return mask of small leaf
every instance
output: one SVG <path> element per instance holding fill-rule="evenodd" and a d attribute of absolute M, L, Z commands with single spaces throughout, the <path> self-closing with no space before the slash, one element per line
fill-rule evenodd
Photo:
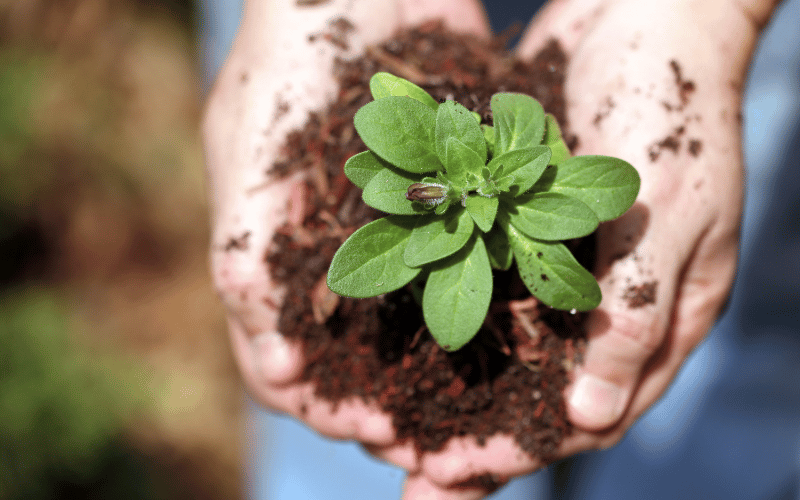
<path fill-rule="evenodd" d="M 551 188 L 555 179 L 557 167 L 551 163 L 547 167 L 544 171 L 541 176 L 530 190 L 532 192 L 540 192 L 549 191 Z"/>
<path fill-rule="evenodd" d="M 581 237 L 592 233 L 597 227 L 599 222 L 595 213 L 587 206 L 579 200 L 557 193 L 534 193 L 515 198 L 513 201 L 505 201 L 511 224 L 529 237 L 547 241 L 557 241 Z"/>
<path fill-rule="evenodd" d="M 475 152 L 455 137 L 448 137 L 446 145 L 446 150 L 443 163 L 444 163 L 446 174 L 446 178 L 453 182 L 455 186 L 463 188 L 468 182 L 468 174 L 479 175 L 485 164 Z"/>
<path fill-rule="evenodd" d="M 587 311 L 599 306 L 602 296 L 599 286 L 593 276 L 577 262 L 566 246 L 560 243 L 538 241 L 527 237 L 509 224 L 505 224 L 504 229 L 507 233 L 522 281 L 533 295 L 544 303 L 557 309 Z"/>
<path fill-rule="evenodd" d="M 435 136 L 437 153 L 440 159 L 445 164 L 449 138 L 456 138 L 477 155 L 482 165 L 486 163 L 487 154 L 486 143 L 481 128 L 467 108 L 454 101 L 446 101 L 439 106 L 436 116 Z"/>
<path fill-rule="evenodd" d="M 545 145 L 514 150 L 494 157 L 487 166 L 500 186 L 506 187 L 517 186 L 519 195 L 525 192 L 532 187 L 542 174 L 547 166 L 550 159 L 550 150 Z"/>
<path fill-rule="evenodd" d="M 409 81 L 386 72 L 380 72 L 373 75 L 369 83 L 371 94 L 375 100 L 392 96 L 406 96 L 416 100 L 436 111 L 440 104 L 424 90 L 415 84 Z"/>
<path fill-rule="evenodd" d="M 353 156 L 348 159 L 344 166 L 344 173 L 353 184 L 363 189 L 372 178 L 379 172 L 385 168 L 389 168 L 387 163 L 382 160 L 376 155 L 370 151 L 364 151 Z"/>
<path fill-rule="evenodd" d="M 545 117 L 546 123 L 543 144 L 551 148 L 552 155 L 549 164 L 557 165 L 570 157 L 570 152 L 564 140 L 559 126 L 554 116 L 548 113 Z"/>
<path fill-rule="evenodd" d="M 384 168 L 372 177 L 363 189 L 362 198 L 367 205 L 387 213 L 401 215 L 411 215 L 425 212 L 422 204 L 416 204 L 406 198 L 409 186 L 420 181 L 419 176 L 394 169 Z"/>
<path fill-rule="evenodd" d="M 501 230 L 496 227 L 484 235 L 484 239 L 489 257 L 490 263 L 492 268 L 504 271 L 509 269 L 513 262 L 513 256 L 507 235 Z"/>
<path fill-rule="evenodd" d="M 473 237 L 465 247 L 432 269 L 423 294 L 423 313 L 426 324 L 437 343 L 447 351 L 457 350 L 473 338 L 482 325 L 487 313 L 492 293 L 492 273 L 483 239 L 479 237 Z"/>
<path fill-rule="evenodd" d="M 445 200 L 440 204 L 435 207 L 434 212 L 437 215 L 442 215 L 446 212 L 449 207 L 451 203 L 451 200 L 449 198 Z"/>
<path fill-rule="evenodd" d="M 499 155 L 516 149 L 527 148 L 540 145 L 545 130 L 545 117 L 543 108 L 536 100 L 529 96 L 523 94 L 509 93 L 499 93 L 492 96 L 490 105 L 492 110 L 495 130 L 495 154 Z"/>
<path fill-rule="evenodd" d="M 436 114 L 431 108 L 415 100 L 406 97 L 390 96 L 366 104 L 357 111 L 354 118 L 355 127 L 367 147 L 380 157 L 395 166 L 412 173 L 425 173 L 441 170 L 442 166 L 436 153 L 434 138 Z"/>
<path fill-rule="evenodd" d="M 375 296 L 395 290 L 405 285 L 417 275 L 420 270 L 406 266 L 402 257 L 405 247 L 412 232 L 412 220 L 403 217 L 389 216 L 372 222 L 355 231 L 336 252 L 327 275 L 327 284 L 332 291 L 338 294 L 351 297 L 362 298 Z"/>
<path fill-rule="evenodd" d="M 481 125 L 483 133 L 487 146 L 488 157 L 493 157 L 495 149 L 495 140 L 494 127 L 487 125 Z"/>
<path fill-rule="evenodd" d="M 431 214 L 418 217 L 403 257 L 407 266 L 415 267 L 442 259 L 456 252 L 466 244 L 473 232 L 474 225 L 472 220 L 465 210 L 461 207 L 444 217 Z"/>
<path fill-rule="evenodd" d="M 478 195 L 471 195 L 466 198 L 465 202 L 466 210 L 472 218 L 477 226 L 484 232 L 489 232 L 494 222 L 498 207 L 499 201 L 497 197 L 486 197 Z"/>
<path fill-rule="evenodd" d="M 556 167 L 555 177 L 550 190 L 578 199 L 594 211 L 601 222 L 614 219 L 626 212 L 634 203 L 640 187 L 640 177 L 635 168 L 624 160 L 605 156 L 577 156 L 568 159 Z"/>

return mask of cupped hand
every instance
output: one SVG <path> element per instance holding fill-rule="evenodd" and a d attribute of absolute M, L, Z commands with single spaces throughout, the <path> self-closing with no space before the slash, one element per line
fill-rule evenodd
<path fill-rule="evenodd" d="M 234 353 L 246 384 L 252 395 L 269 408 L 299 417 L 319 432 L 334 438 L 354 439 L 370 445 L 390 446 L 396 443 L 390 417 L 359 401 L 344 402 L 334 413 L 332 405 L 314 397 L 312 385 L 298 381 L 305 364 L 300 346 L 284 339 L 276 329 L 283 290 L 273 282 L 264 259 L 276 230 L 285 223 L 300 225 L 305 212 L 304 179 L 301 174 L 277 182 L 266 173 L 278 158 L 288 133 L 302 126 L 310 111 L 322 109 L 338 91 L 332 72 L 335 57 L 360 53 L 366 45 L 390 38 L 399 28 L 419 25 L 426 20 L 443 18 L 450 29 L 488 36 L 489 30 L 483 9 L 478 0 L 337 0 L 322 2 L 307 2 L 284 0 L 249 0 L 237 40 L 209 98 L 203 124 L 212 224 L 211 260 L 214 281 L 227 310 L 227 316 Z M 337 30 L 335 19 L 346 18 L 354 27 L 345 33 L 347 50 L 325 41 L 324 34 Z"/>
<path fill-rule="evenodd" d="M 559 457 L 616 444 L 632 424 L 664 392 L 688 355 L 708 332 L 722 308 L 734 278 L 742 206 L 743 170 L 740 141 L 740 101 L 743 82 L 755 41 L 776 2 L 713 1 L 567 0 L 550 2 L 526 32 L 518 50 L 521 57 L 530 57 L 555 37 L 570 59 L 565 85 L 569 126 L 579 139 L 575 154 L 599 154 L 619 157 L 636 166 L 643 184 L 634 207 L 620 219 L 601 225 L 598 231 L 597 275 L 603 294 L 603 302 L 588 318 L 589 343 L 583 364 L 577 368 L 567 392 L 568 415 L 576 430 L 561 446 Z M 486 491 L 459 488 L 466 480 L 487 474 L 503 479 L 532 471 L 542 465 L 521 452 L 510 439 L 498 436 L 481 449 L 469 440 L 453 440 L 445 451 L 424 457 L 420 472 L 411 476 L 410 483 L 417 492 L 431 492 L 430 498 L 450 499 L 480 498 Z"/>
<path fill-rule="evenodd" d="M 575 154 L 602 154 L 624 158 L 638 169 L 643 180 L 639 198 L 628 214 L 599 228 L 598 276 L 605 299 L 589 319 L 589 348 L 567 393 L 569 417 L 577 429 L 560 448 L 560 456 L 614 444 L 667 387 L 685 358 L 709 330 L 727 295 L 734 274 L 742 196 L 742 165 L 738 116 L 742 81 L 757 34 L 771 9 L 729 0 L 706 1 L 565 0 L 551 2 L 524 35 L 519 54 L 528 58 L 553 37 L 560 42 L 570 61 L 565 90 L 570 127 L 580 140 Z M 497 436 L 481 448 L 470 438 L 452 439 L 441 452 L 417 456 L 410 443 L 397 444 L 388 415 L 355 400 L 332 411 L 331 405 L 315 398 L 310 384 L 297 382 L 304 365 L 300 349 L 275 331 L 282 290 L 273 284 L 263 259 L 276 228 L 288 221 L 298 223 L 303 219 L 303 180 L 297 177 L 275 183 L 264 174 L 276 159 L 286 133 L 302 125 L 309 110 L 321 108 L 336 89 L 331 73 L 335 47 L 307 42 L 309 34 L 325 31 L 327 21 L 343 14 L 357 27 L 349 39 L 351 51 L 390 36 L 397 28 L 441 16 L 450 27 L 482 34 L 489 32 L 482 11 L 477 2 L 396 0 L 383 2 L 350 0 L 300 8 L 294 2 L 250 1 L 237 43 L 210 99 L 204 124 L 213 220 L 212 260 L 215 282 L 226 305 L 234 351 L 248 388 L 264 405 L 296 416 L 330 437 L 360 440 L 373 454 L 409 469 L 405 499 L 477 499 L 489 492 L 479 478 L 492 477 L 499 483 L 544 465 L 524 454 L 508 436 Z"/>

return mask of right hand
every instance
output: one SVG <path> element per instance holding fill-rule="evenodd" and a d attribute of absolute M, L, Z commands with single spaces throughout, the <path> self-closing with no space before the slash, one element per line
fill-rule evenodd
<path fill-rule="evenodd" d="M 337 439 L 353 439 L 372 446 L 391 446 L 397 444 L 390 416 L 361 401 L 343 402 L 335 413 L 331 404 L 315 397 L 312 385 L 298 381 L 305 365 L 300 345 L 286 340 L 276 329 L 283 290 L 273 282 L 264 258 L 277 228 L 287 222 L 298 225 L 303 221 L 305 206 L 303 173 L 276 182 L 267 174 L 289 132 L 302 126 L 311 110 L 321 110 L 338 90 L 332 75 L 333 60 L 341 51 L 325 40 L 309 41 L 309 35 L 329 31 L 328 22 L 342 15 L 356 27 L 347 37 L 352 53 L 360 53 L 365 46 L 388 38 L 401 28 L 415 26 L 428 19 L 443 18 L 450 28 L 488 36 L 489 30 L 480 2 L 472 0 L 340 0 L 302 7 L 289 0 L 249 0 L 238 38 L 209 98 L 203 125 L 212 217 L 211 259 L 215 284 L 227 310 L 227 317 L 234 354 L 246 385 L 253 397 L 269 408 L 295 416 L 323 434 Z"/>

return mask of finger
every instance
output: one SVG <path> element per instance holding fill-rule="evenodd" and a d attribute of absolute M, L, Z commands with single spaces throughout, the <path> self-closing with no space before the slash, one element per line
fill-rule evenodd
<path fill-rule="evenodd" d="M 403 500 L 477 500 L 482 499 L 496 489 L 473 485 L 467 485 L 451 487 L 442 487 L 430 482 L 426 476 L 419 474 L 409 474 L 406 480 L 404 491 L 402 496 Z"/>
<path fill-rule="evenodd" d="M 738 244 L 738 224 L 725 222 L 721 220 L 702 237 L 681 279 L 681 285 L 676 296 L 676 305 L 670 332 L 667 337 L 667 343 L 649 363 L 640 386 L 637 391 L 626 419 L 631 423 L 643 413 L 668 387 L 689 354 L 703 340 L 717 318 L 728 294 L 734 278 Z"/>
<path fill-rule="evenodd" d="M 592 27 L 596 20 L 602 13 L 602 5 L 606 0 L 550 0 L 537 14 L 525 30 L 516 48 L 517 55 L 523 59 L 533 57 L 553 39 L 557 39 L 562 48 L 568 56 L 575 50 L 585 33 Z"/>
<path fill-rule="evenodd" d="M 469 33 L 484 37 L 489 37 L 491 31 L 486 13 L 481 2 L 477 0 L 400 0 L 402 26 L 415 26 L 431 19 L 442 19 L 447 27 L 453 31 Z"/>
<path fill-rule="evenodd" d="M 360 400 L 345 400 L 336 405 L 314 396 L 314 386 L 310 383 L 295 383 L 302 369 L 302 349 L 295 343 L 289 342 L 282 335 L 272 332 L 256 336 L 252 342 L 244 332 L 241 324 L 231 320 L 229 327 L 235 355 L 245 384 L 255 399 L 264 405 L 276 411 L 289 414 L 304 420 L 319 432 L 334 439 L 353 439 L 380 446 L 387 446 L 395 442 L 395 430 L 390 416 Z"/>
<path fill-rule="evenodd" d="M 312 427 L 322 434 L 335 439 L 351 439 L 377 446 L 388 446 L 394 443 L 396 439 L 396 435 L 391 416 L 383 412 L 376 406 L 366 404 L 363 400 L 355 398 L 340 401 L 335 404 L 313 397 L 309 397 L 301 408 L 299 417 L 303 419 Z"/>
<path fill-rule="evenodd" d="M 573 424 L 585 430 L 602 430 L 616 424 L 624 414 L 646 363 L 663 344 L 672 313 L 677 275 L 676 262 L 682 262 L 679 242 L 661 241 L 650 233 L 625 257 L 614 260 L 615 242 L 626 242 L 631 234 L 640 233 L 640 220 L 635 211 L 599 229 L 598 262 L 612 262 L 599 281 L 604 298 L 599 307 L 591 313 L 587 321 L 589 342 L 583 364 L 576 369 L 573 382 L 567 389 L 568 414 Z"/>
<path fill-rule="evenodd" d="M 296 342 L 291 342 L 275 331 L 264 332 L 251 337 L 241 322 L 230 318 L 228 323 L 234 356 L 243 378 L 249 387 L 255 387 L 263 385 L 270 387 L 284 385 L 295 380 L 300 374 L 304 366 L 303 362 L 302 347 Z"/>
<path fill-rule="evenodd" d="M 402 443 L 394 443 L 388 446 L 373 445 L 366 443 L 364 446 L 367 451 L 379 459 L 398 466 L 404 469 L 410 473 L 417 473 L 420 469 L 420 464 L 419 455 L 412 441 L 408 440 Z"/>
<path fill-rule="evenodd" d="M 479 445 L 473 437 L 452 438 L 440 452 L 423 454 L 422 469 L 427 480 L 440 487 L 452 487 L 482 477 L 506 478 L 529 473 L 541 467 L 542 463 L 539 459 L 535 459 L 520 449 L 513 437 L 506 435 L 499 435 L 489 438 L 483 446 Z"/>

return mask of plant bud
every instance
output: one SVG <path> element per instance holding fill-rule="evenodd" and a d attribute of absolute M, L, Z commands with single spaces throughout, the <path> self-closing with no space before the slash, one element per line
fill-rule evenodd
<path fill-rule="evenodd" d="M 431 205 L 438 205 L 446 199 L 448 190 L 445 186 L 439 184 L 429 183 L 415 183 L 410 185 L 406 194 L 406 198 L 411 201 L 419 201 Z"/>

